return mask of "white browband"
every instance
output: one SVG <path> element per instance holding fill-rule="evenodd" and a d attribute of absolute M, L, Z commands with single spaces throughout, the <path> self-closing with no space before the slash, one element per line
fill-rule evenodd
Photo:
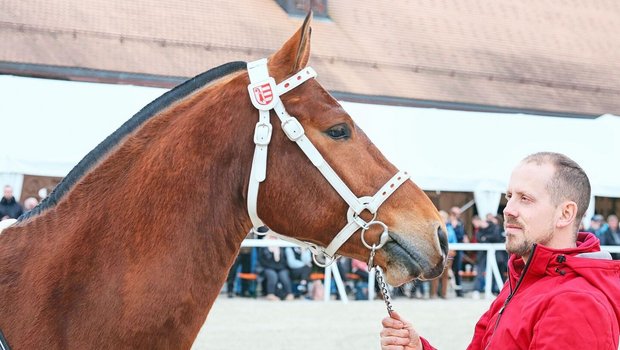
<path fill-rule="evenodd" d="M 337 258 L 336 252 L 357 230 L 362 229 L 362 241 L 365 246 L 372 250 L 381 248 L 389 239 L 387 226 L 383 223 L 375 220 L 378 209 L 385 200 L 409 178 L 408 173 L 400 171 L 395 175 L 373 196 L 357 197 L 334 171 L 307 137 L 301 124 L 296 118 L 288 114 L 279 97 L 318 75 L 311 67 L 306 67 L 294 75 L 277 85 L 273 78 L 269 76 L 266 59 L 261 59 L 247 64 L 250 81 L 248 90 L 252 103 L 259 111 L 259 120 L 255 127 L 254 137 L 255 149 L 250 176 L 247 202 L 249 215 L 256 233 L 258 227 L 265 226 L 257 213 L 258 192 L 260 183 L 266 179 L 267 159 L 267 152 L 273 128 L 270 122 L 270 110 L 273 109 L 280 120 L 282 129 L 289 139 L 297 143 L 302 150 L 349 206 L 347 217 L 348 224 L 337 234 L 326 248 L 307 242 L 303 242 L 296 239 L 278 234 L 280 238 L 309 248 L 312 252 L 316 263 L 322 266 L 327 266 Z M 384 230 L 379 243 L 370 244 L 365 241 L 364 234 L 371 225 L 381 225 Z M 373 214 L 373 219 L 367 222 L 358 216 L 365 210 Z"/>

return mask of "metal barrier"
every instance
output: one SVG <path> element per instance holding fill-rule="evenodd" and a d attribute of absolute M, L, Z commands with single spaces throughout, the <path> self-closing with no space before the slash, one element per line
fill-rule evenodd
<path fill-rule="evenodd" d="M 497 284 L 499 289 L 503 288 L 503 280 L 496 261 L 496 251 L 505 251 L 505 243 L 454 243 L 450 245 L 450 250 L 461 251 L 487 251 L 487 257 L 485 275 L 485 299 L 493 299 L 492 288 L 493 278 Z M 333 275 L 341 301 L 347 303 L 348 299 L 344 285 L 337 264 L 334 263 L 325 269 L 324 286 L 325 290 L 324 295 L 324 300 L 329 302 L 331 293 L 331 280 Z M 295 247 L 295 244 L 281 240 L 245 239 L 242 243 L 241 247 L 266 247 L 270 246 L 291 247 Z M 368 289 L 368 296 L 369 300 L 374 300 L 374 283 L 375 279 L 374 270 L 369 274 Z M 613 253 L 620 253 L 620 246 L 602 246 L 601 250 Z"/>

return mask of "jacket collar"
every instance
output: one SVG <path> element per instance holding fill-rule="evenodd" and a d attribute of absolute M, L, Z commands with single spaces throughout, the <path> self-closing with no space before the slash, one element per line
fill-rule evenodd
<path fill-rule="evenodd" d="M 556 264 L 559 255 L 565 255 L 574 256 L 580 254 L 596 252 L 600 251 L 600 242 L 596 236 L 588 232 L 579 232 L 577 238 L 576 247 L 572 248 L 559 249 L 555 249 L 541 245 L 536 245 L 530 260 L 529 266 L 527 272 L 528 276 L 537 277 L 541 277 L 545 275 L 549 266 Z M 510 278 L 514 283 L 518 280 L 525 267 L 525 263 L 522 257 L 519 257 L 513 254 L 510 258 L 509 263 Z"/>

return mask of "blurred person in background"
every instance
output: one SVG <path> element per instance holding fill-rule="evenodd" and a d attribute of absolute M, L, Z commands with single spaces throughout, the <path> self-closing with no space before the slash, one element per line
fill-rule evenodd
<path fill-rule="evenodd" d="M 286 258 L 285 249 L 282 247 L 273 245 L 275 246 L 262 247 L 259 249 L 258 260 L 263 269 L 263 274 L 265 279 L 266 298 L 273 301 L 279 300 L 282 298 L 277 295 L 277 289 L 279 283 L 282 289 L 281 290 L 284 299 L 289 300 L 295 299 L 292 293 L 292 287 L 291 283 L 290 272 Z M 267 234 L 265 237 L 266 240 L 277 240 L 277 237 Z"/>
<path fill-rule="evenodd" d="M 475 231 L 477 243 L 498 243 L 503 241 L 500 230 L 500 228 L 495 222 L 495 220 L 484 220 L 477 216 L 473 216 L 472 221 Z M 482 250 L 477 251 L 476 270 L 477 274 L 475 279 L 473 295 L 474 299 L 480 299 L 480 293 L 484 292 L 485 286 L 485 277 L 487 262 L 487 251 Z M 498 292 L 496 284 L 494 281 L 494 286 L 495 292 Z"/>
<path fill-rule="evenodd" d="M 37 199 L 34 197 L 28 197 L 28 198 L 24 200 L 24 204 L 23 207 L 24 213 L 25 213 L 31 210 L 36 207 L 39 203 Z"/>
<path fill-rule="evenodd" d="M 13 188 L 9 185 L 5 185 L 4 187 L 2 200 L 0 198 L 0 220 L 11 219 L 16 219 L 23 214 L 22 206 L 18 203 L 13 195 Z"/>
<path fill-rule="evenodd" d="M 305 295 L 308 291 L 308 282 L 310 279 L 310 275 L 312 271 L 312 256 L 310 251 L 308 248 L 294 247 L 285 247 L 286 260 L 290 271 L 290 276 L 291 280 L 299 282 L 297 288 L 299 295 Z"/>
<path fill-rule="evenodd" d="M 601 246 L 606 244 L 605 240 L 606 234 L 607 229 L 608 231 L 609 225 L 605 221 L 603 215 L 597 214 L 592 217 L 591 221 L 590 226 L 587 231 L 593 233 L 601 242 Z"/>
<path fill-rule="evenodd" d="M 461 219 L 461 209 L 455 206 L 450 209 L 449 216 L 446 226 L 450 226 L 454 230 L 457 242 L 458 243 L 468 243 L 469 239 L 465 233 L 464 225 Z M 458 273 L 462 270 L 463 260 L 463 251 L 456 251 L 453 260 L 452 266 L 453 274 L 455 279 L 456 297 L 463 297 L 462 285 L 460 273 Z"/>
<path fill-rule="evenodd" d="M 607 217 L 608 228 L 605 233 L 605 235 L 601 243 L 601 244 L 606 245 L 611 245 L 620 246 L 620 234 L 619 221 L 618 216 L 612 214 Z M 614 260 L 620 260 L 620 253 L 613 253 L 612 256 Z"/>

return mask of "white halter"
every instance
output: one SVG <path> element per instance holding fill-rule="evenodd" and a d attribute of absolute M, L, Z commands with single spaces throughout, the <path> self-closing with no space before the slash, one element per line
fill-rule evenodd
<path fill-rule="evenodd" d="M 282 239 L 307 247 L 312 251 L 315 262 L 321 266 L 327 266 L 337 258 L 336 252 L 358 229 L 362 229 L 361 239 L 364 245 L 373 251 L 382 247 L 389 239 L 387 226 L 382 222 L 375 220 L 378 209 L 387 198 L 409 178 L 408 173 L 400 171 L 395 175 L 373 196 L 357 197 L 340 178 L 325 160 L 307 137 L 301 124 L 296 118 L 288 114 L 279 97 L 317 75 L 311 67 L 306 67 L 291 77 L 276 85 L 275 81 L 269 74 L 266 59 L 261 59 L 247 64 L 250 81 L 248 89 L 252 103 L 259 111 L 259 120 L 255 128 L 254 138 L 255 150 L 250 177 L 247 202 L 249 215 L 254 227 L 254 231 L 258 233 L 257 228 L 264 225 L 257 213 L 257 205 L 259 184 L 266 179 L 267 159 L 267 151 L 273 129 L 270 123 L 270 110 L 274 109 L 281 122 L 281 126 L 284 132 L 290 140 L 296 142 L 302 150 L 349 206 L 347 217 L 348 223 L 333 239 L 327 248 L 285 236 L 277 235 Z M 364 238 L 364 234 L 369 227 L 376 224 L 382 226 L 384 230 L 378 244 L 368 244 Z M 358 214 L 367 209 L 374 217 L 368 222 L 364 221 Z"/>

